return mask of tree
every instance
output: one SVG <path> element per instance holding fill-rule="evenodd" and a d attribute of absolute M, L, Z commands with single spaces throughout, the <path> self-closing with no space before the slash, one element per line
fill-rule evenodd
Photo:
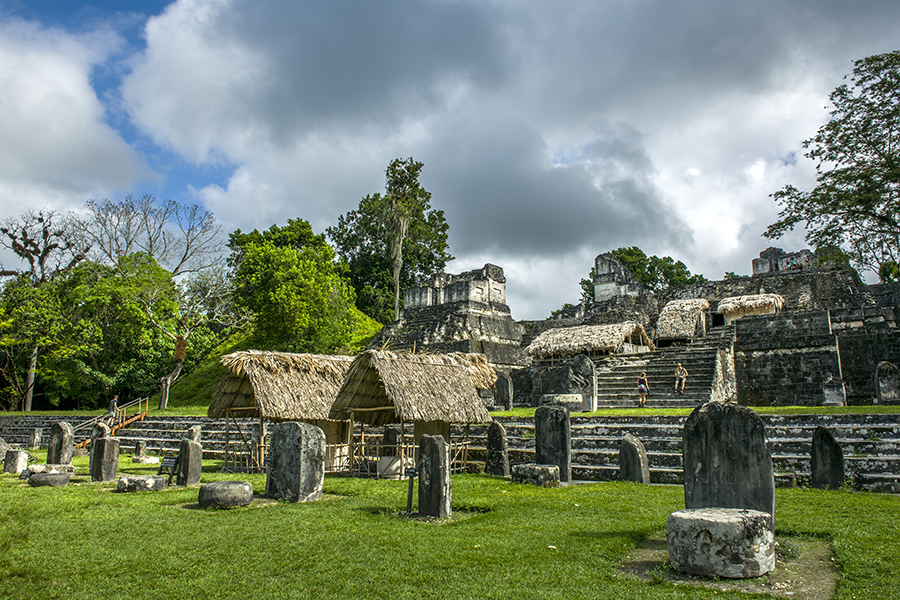
<path fill-rule="evenodd" d="M 442 269 L 453 257 L 448 253 L 447 232 L 449 227 L 441 210 L 430 209 L 430 194 L 417 182 L 423 165 L 410 158 L 406 160 L 394 159 L 386 170 L 386 193 L 368 195 L 361 200 L 357 209 L 339 217 L 338 225 L 326 230 L 347 270 L 357 296 L 357 308 L 383 324 L 399 318 L 400 303 L 400 289 L 422 284 L 431 276 Z"/>
<path fill-rule="evenodd" d="M 232 268 L 236 268 L 240 263 L 244 255 L 244 248 L 251 242 L 259 245 L 269 241 L 277 248 L 291 248 L 295 250 L 301 250 L 309 246 L 321 252 L 328 246 L 327 252 L 333 252 L 328 245 L 324 234 L 315 234 L 309 222 L 299 218 L 297 219 L 289 219 L 285 226 L 272 225 L 268 230 L 261 232 L 255 229 L 249 233 L 244 233 L 239 229 L 230 234 L 228 246 L 231 251 L 228 263 Z"/>
<path fill-rule="evenodd" d="M 611 253 L 630 270 L 640 283 L 655 293 L 666 293 L 670 288 L 707 281 L 704 276 L 692 274 L 683 262 L 675 260 L 670 256 L 659 257 L 655 255 L 649 257 L 638 247 L 612 249 Z"/>
<path fill-rule="evenodd" d="M 782 208 L 777 222 L 769 226 L 763 235 L 774 240 L 803 222 L 807 241 L 816 248 L 832 246 L 843 249 L 851 257 L 851 264 L 861 270 L 873 270 L 885 281 L 897 276 L 895 265 L 900 261 L 900 50 L 856 60 L 849 84 L 840 85 L 828 96 L 833 106 L 830 121 L 820 128 L 815 136 L 803 142 L 807 158 L 816 161 L 817 184 L 812 191 L 802 191 L 790 185 L 771 195 Z"/>
<path fill-rule="evenodd" d="M 91 200 L 87 202 L 88 216 L 81 224 L 82 235 L 91 244 L 98 259 L 107 264 L 116 264 L 120 258 L 143 251 L 174 275 L 201 271 L 216 265 L 223 248 L 221 228 L 215 221 L 214 215 L 197 205 L 182 205 L 172 200 L 160 201 L 148 193 L 136 200 L 130 194 L 118 204 L 107 199 L 100 201 Z"/>
<path fill-rule="evenodd" d="M 69 272 L 80 262 L 85 259 L 90 248 L 78 243 L 73 219 L 60 216 L 52 210 L 27 211 L 18 218 L 6 219 L 0 227 L 0 245 L 9 249 L 29 264 L 28 269 L 0 270 L 0 275 L 10 275 L 25 276 L 32 288 L 38 288 Z M 35 374 L 41 342 L 46 336 L 35 335 L 32 339 L 25 384 L 22 393 L 23 411 L 30 411 L 33 397 Z"/>
<path fill-rule="evenodd" d="M 235 272 L 236 294 L 239 304 L 255 314 L 254 333 L 257 344 L 261 348 L 300 352 L 331 353 L 348 347 L 355 325 L 353 310 L 353 291 L 342 278 L 333 262 L 334 253 L 327 244 L 323 247 L 308 246 L 301 249 L 277 246 L 272 241 L 266 240 L 261 243 L 249 242 L 242 247 L 242 258 Z"/>

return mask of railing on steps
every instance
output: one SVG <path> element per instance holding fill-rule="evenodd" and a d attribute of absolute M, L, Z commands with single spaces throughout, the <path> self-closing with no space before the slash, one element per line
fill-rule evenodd
<path fill-rule="evenodd" d="M 89 420 L 81 422 L 73 428 L 74 438 L 77 440 L 83 436 L 81 440 L 75 442 L 75 447 L 86 448 L 90 443 L 90 432 L 95 425 L 101 422 L 109 426 L 111 435 L 115 435 L 115 432 L 135 422 L 144 420 L 149 410 L 149 398 L 144 397 L 134 400 L 116 409 L 113 415 L 106 413 Z M 129 415 L 132 408 L 136 410 Z"/>

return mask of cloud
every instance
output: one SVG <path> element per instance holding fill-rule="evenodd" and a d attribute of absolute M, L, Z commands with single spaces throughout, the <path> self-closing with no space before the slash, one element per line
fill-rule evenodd
<path fill-rule="evenodd" d="M 119 47 L 120 39 L 113 32 L 101 31 L 80 35 L 72 35 L 57 29 L 46 29 L 21 20 L 9 19 L 0 23 L 0 94 L 0 206 L 6 216 L 17 215 L 25 209 L 49 207 L 59 209 L 80 207 L 91 196 L 109 193 L 113 190 L 128 190 L 138 180 L 152 175 L 137 154 L 105 120 L 105 108 L 91 84 L 91 71 Z"/>

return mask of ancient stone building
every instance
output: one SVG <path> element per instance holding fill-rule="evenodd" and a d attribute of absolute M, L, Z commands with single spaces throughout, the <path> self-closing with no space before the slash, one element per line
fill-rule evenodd
<path fill-rule="evenodd" d="M 759 258 L 753 259 L 752 264 L 752 272 L 754 276 L 782 271 L 800 270 L 812 267 L 816 258 L 815 254 L 811 250 L 805 249 L 792 253 L 786 253 L 780 248 L 770 247 L 760 253 Z"/>
<path fill-rule="evenodd" d="M 399 320 L 384 328 L 370 344 L 370 348 L 388 347 L 393 350 L 406 349 L 441 353 L 454 351 L 484 353 L 493 367 L 502 372 L 507 372 L 512 368 L 526 364 L 528 360 L 521 344 L 525 328 L 513 320 L 505 296 L 506 281 L 502 267 L 486 264 L 483 268 L 458 274 L 437 273 L 427 285 L 406 290 L 404 294 L 404 309 Z"/>

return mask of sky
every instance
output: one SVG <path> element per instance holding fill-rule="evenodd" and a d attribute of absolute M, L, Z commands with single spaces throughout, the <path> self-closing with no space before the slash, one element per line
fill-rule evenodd
<path fill-rule="evenodd" d="M 225 231 L 261 229 L 302 217 L 321 233 L 368 194 L 384 190 L 384 171 L 392 159 L 412 157 L 425 164 L 420 180 L 449 223 L 450 273 L 476 269 L 489 262 L 505 268 L 508 303 L 515 319 L 542 319 L 564 303 L 580 301 L 579 279 L 587 276 L 596 255 L 624 246 L 638 246 L 648 255 L 671 256 L 709 279 L 722 279 L 726 271 L 749 275 L 753 258 L 771 244 L 792 252 L 806 247 L 801 230 L 773 242 L 760 236 L 780 210 L 770 195 L 789 183 L 805 190 L 815 185 L 815 164 L 804 156 L 803 144 L 829 117 L 829 94 L 852 69 L 854 60 L 900 48 L 900 3 L 895 0 L 753 0 L 745 3 L 704 0 L 473 0 L 348 2 L 202 0 L 148 1 L 0 0 L 0 221 L 31 209 L 83 212 L 86 201 L 152 195 L 210 209 Z M 9 267 L 15 257 L 0 255 Z"/>

